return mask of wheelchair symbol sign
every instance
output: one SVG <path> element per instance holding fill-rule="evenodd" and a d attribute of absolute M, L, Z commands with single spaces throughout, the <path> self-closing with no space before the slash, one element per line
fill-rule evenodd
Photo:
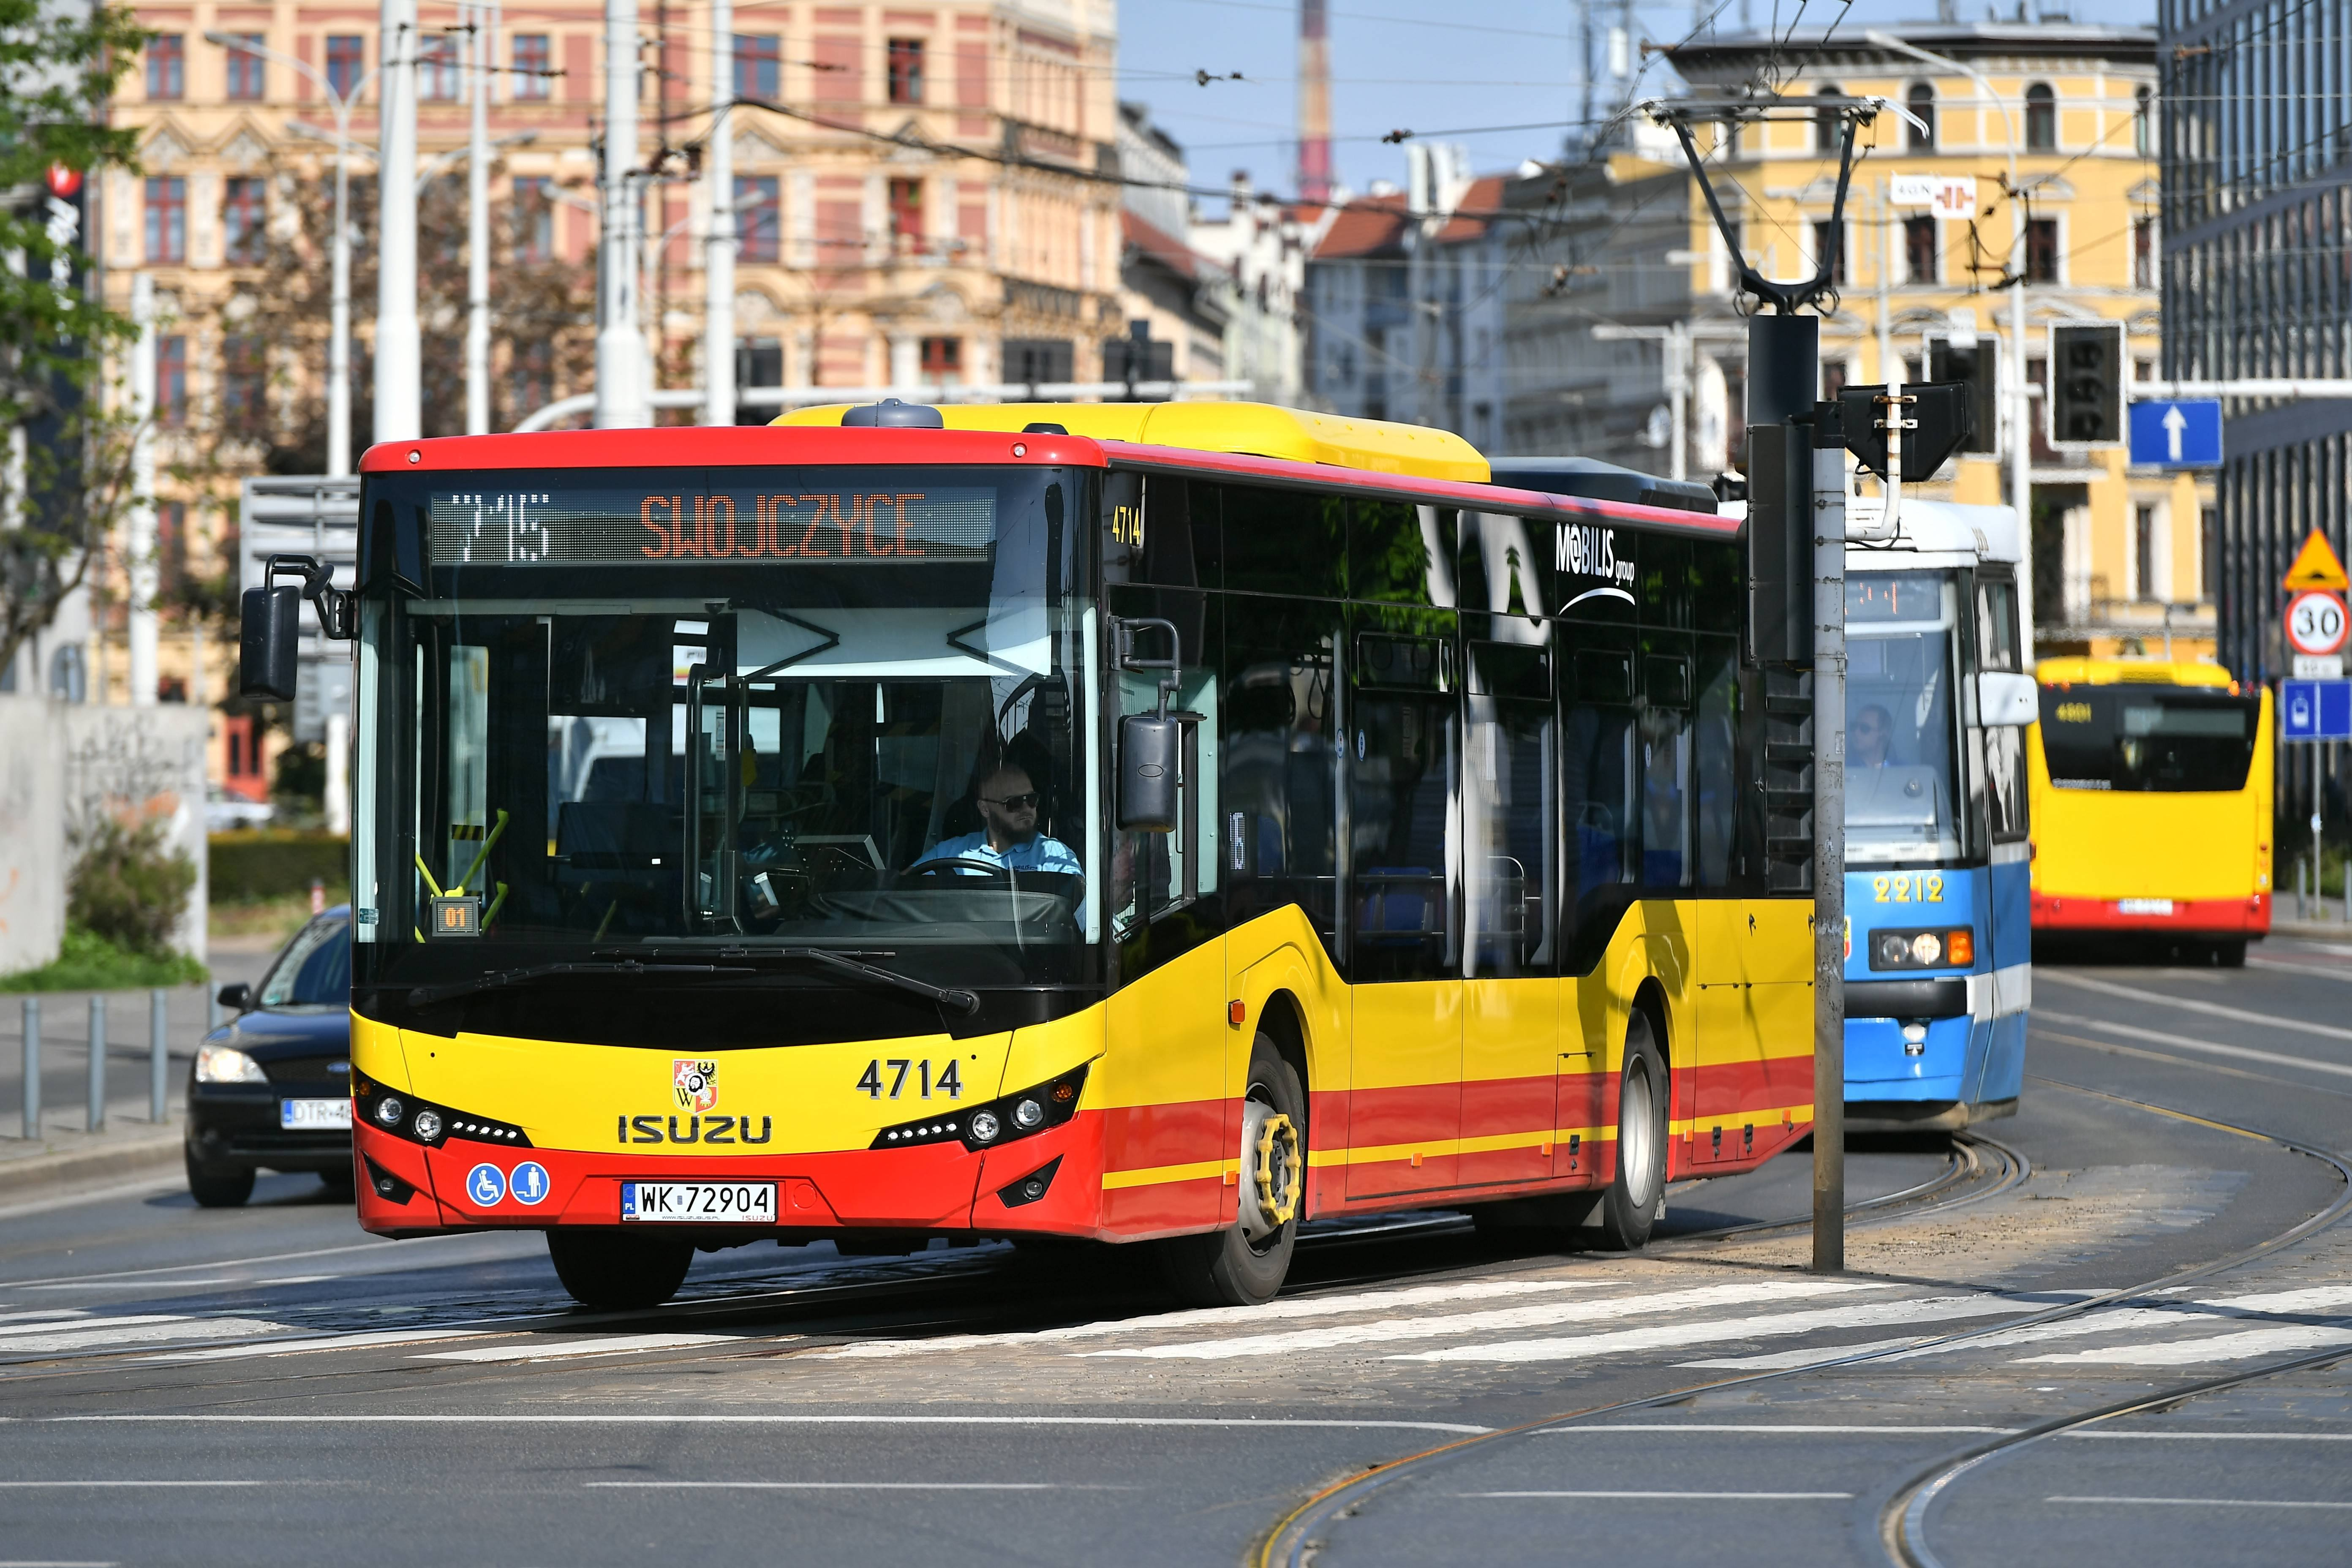
<path fill-rule="evenodd" d="M 517 1202 L 530 1206 L 535 1206 L 545 1199 L 550 1190 L 550 1181 L 545 1168 L 534 1162 L 524 1162 L 514 1168 L 509 1182 L 510 1190 Z"/>
<path fill-rule="evenodd" d="M 467 1189 L 471 1199 L 480 1207 L 488 1207 L 496 1205 L 504 1197 L 507 1188 L 506 1179 L 497 1166 L 485 1163 L 473 1167 L 467 1179 Z"/>

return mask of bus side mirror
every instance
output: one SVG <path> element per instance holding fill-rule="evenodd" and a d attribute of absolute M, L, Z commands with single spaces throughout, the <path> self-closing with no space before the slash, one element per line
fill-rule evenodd
<path fill-rule="evenodd" d="M 296 698 L 301 589 L 292 585 L 249 588 L 243 594 L 240 646 L 240 696 L 290 701 Z"/>
<path fill-rule="evenodd" d="M 1988 671 L 1977 676 L 1979 722 L 1985 727 L 2021 727 L 2035 723 L 2039 718 L 2038 686 L 2032 676 L 2018 673 Z"/>
<path fill-rule="evenodd" d="M 1117 824 L 1119 828 L 1158 833 L 1172 832 L 1178 825 L 1181 722 L 1165 714 L 1128 715 L 1120 720 Z"/>

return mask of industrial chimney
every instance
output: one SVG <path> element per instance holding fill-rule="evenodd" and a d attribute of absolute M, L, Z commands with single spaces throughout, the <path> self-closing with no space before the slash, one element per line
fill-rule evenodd
<path fill-rule="evenodd" d="M 1326 0 L 1300 0 L 1300 21 L 1297 194 L 1302 202 L 1319 205 L 1328 200 L 1332 186 L 1329 83 Z"/>

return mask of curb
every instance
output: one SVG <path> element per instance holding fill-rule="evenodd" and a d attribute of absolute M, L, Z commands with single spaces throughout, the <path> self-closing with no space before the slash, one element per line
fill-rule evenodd
<path fill-rule="evenodd" d="M 121 1182 L 177 1168 L 182 1159 L 183 1131 L 177 1124 L 152 1129 L 152 1134 L 112 1142 L 100 1147 L 58 1150 L 0 1162 L 0 1204 L 14 1204 L 60 1196 L 79 1187 L 117 1185 Z"/>

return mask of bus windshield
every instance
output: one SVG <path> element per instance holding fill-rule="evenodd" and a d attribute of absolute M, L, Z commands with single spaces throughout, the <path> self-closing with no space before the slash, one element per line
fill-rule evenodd
<path fill-rule="evenodd" d="M 1953 692 L 1956 682 L 1957 584 L 1948 572 L 1855 573 L 1847 577 L 1848 662 L 1845 802 L 1847 859 L 1856 865 L 1957 859 L 1963 850 L 1958 800 Z"/>
<path fill-rule="evenodd" d="M 362 613 L 362 677 L 377 755 L 372 842 L 359 850 L 382 874 L 358 901 L 361 939 L 498 968 L 488 948 L 535 945 L 602 959 L 666 958 L 665 950 L 824 948 L 947 984 L 1045 981 L 1096 921 L 1088 898 L 1084 612 L 1073 555 L 1080 481 L 1060 470 L 810 468 L 431 474 L 371 479 L 365 504 L 378 527 L 408 525 L 423 537 L 422 582 L 370 583 Z"/>
<path fill-rule="evenodd" d="M 2041 693 L 2042 731 L 2052 784 L 2056 788 L 2169 793 L 2231 792 L 2244 788 L 2252 761 L 2259 716 L 2259 699 L 2212 688 L 2134 685 L 2091 687 L 2044 686 Z"/>

